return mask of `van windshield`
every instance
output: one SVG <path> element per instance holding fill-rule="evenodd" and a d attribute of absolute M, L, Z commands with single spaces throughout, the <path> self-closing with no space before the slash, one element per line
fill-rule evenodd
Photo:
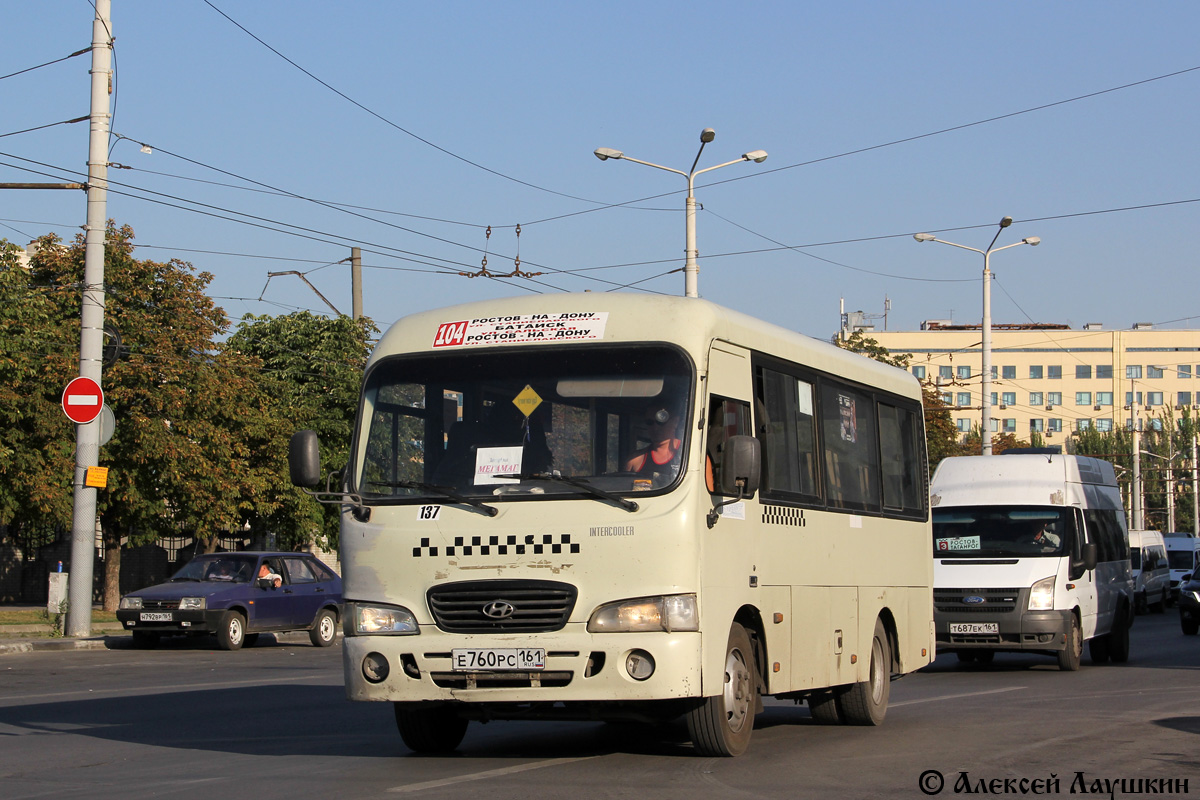
<path fill-rule="evenodd" d="M 661 344 L 464 351 L 392 358 L 377 364 L 367 376 L 360 418 L 355 490 L 365 502 L 376 503 L 530 500 L 552 497 L 586 497 L 603 501 L 607 493 L 623 494 L 669 489 L 682 474 L 689 435 L 694 366 L 681 350 Z"/>
<path fill-rule="evenodd" d="M 1066 553 L 1073 530 L 1073 515 L 1069 509 L 1027 506 L 975 506 L 933 510 L 933 552 L 939 558 L 1014 557 L 1058 557 Z"/>

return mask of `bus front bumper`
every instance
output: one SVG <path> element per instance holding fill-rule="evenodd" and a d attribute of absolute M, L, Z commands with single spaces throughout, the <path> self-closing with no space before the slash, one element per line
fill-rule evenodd
<path fill-rule="evenodd" d="M 346 636 L 342 642 L 346 692 L 349 700 L 410 702 L 433 701 L 458 701 L 466 703 L 512 703 L 670 700 L 703 696 L 701 684 L 701 634 L 697 632 L 588 633 L 581 624 L 557 632 L 532 635 L 451 635 L 424 626 L 420 634 L 408 636 Z M 472 650 L 509 652 L 515 649 L 544 650 L 544 666 L 540 669 L 505 669 L 479 670 L 455 669 L 452 651 Z"/>

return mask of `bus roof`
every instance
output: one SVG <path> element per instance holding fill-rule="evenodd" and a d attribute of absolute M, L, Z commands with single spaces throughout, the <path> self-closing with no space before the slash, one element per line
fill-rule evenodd
<path fill-rule="evenodd" d="M 371 357 L 368 368 L 380 359 L 400 354 L 455 351 L 484 348 L 556 346 L 569 342 L 665 342 L 677 345 L 702 358 L 714 340 L 722 340 L 915 399 L 921 398 L 919 382 L 905 371 L 701 299 L 626 293 L 564 293 L 487 300 L 415 313 L 398 320 L 382 336 Z"/>

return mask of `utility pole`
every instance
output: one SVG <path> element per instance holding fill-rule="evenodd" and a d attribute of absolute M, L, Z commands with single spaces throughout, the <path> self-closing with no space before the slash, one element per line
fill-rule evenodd
<path fill-rule="evenodd" d="M 352 270 L 352 319 L 357 320 L 361 319 L 363 314 L 362 305 L 361 248 L 357 247 L 352 247 L 351 264 Z"/>
<path fill-rule="evenodd" d="M 104 265 L 106 226 L 107 164 L 109 140 L 112 45 L 110 0 L 94 0 L 95 14 L 93 28 L 84 284 L 82 298 L 79 374 L 100 383 L 104 341 Z M 89 423 L 75 426 L 77 439 L 70 575 L 68 581 L 69 602 L 65 627 L 66 636 L 83 637 L 90 635 L 93 588 L 93 561 L 95 552 L 97 489 L 85 485 L 87 468 L 98 464 L 101 422 L 98 418 Z"/>
<path fill-rule="evenodd" d="M 1132 466 L 1131 503 L 1131 516 L 1134 530 L 1143 530 L 1142 489 L 1140 462 L 1140 437 L 1138 413 L 1138 405 L 1136 397 L 1136 386 L 1131 379 L 1130 407 L 1131 414 Z"/>

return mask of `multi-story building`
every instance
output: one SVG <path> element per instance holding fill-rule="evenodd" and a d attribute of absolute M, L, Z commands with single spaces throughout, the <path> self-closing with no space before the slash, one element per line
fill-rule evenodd
<path fill-rule="evenodd" d="M 1037 431 L 1052 444 L 1078 430 L 1129 428 L 1135 400 L 1138 429 L 1157 426 L 1168 406 L 1177 411 L 1200 403 L 1200 330 L 1166 330 L 1142 323 L 1125 330 L 1107 330 L 1095 322 L 1077 330 L 1057 324 L 992 325 L 991 433 L 1009 432 L 1024 440 Z M 911 370 L 916 377 L 937 386 L 962 435 L 981 423 L 982 377 L 981 326 L 929 320 L 917 331 L 863 331 L 894 354 L 912 353 Z"/>

